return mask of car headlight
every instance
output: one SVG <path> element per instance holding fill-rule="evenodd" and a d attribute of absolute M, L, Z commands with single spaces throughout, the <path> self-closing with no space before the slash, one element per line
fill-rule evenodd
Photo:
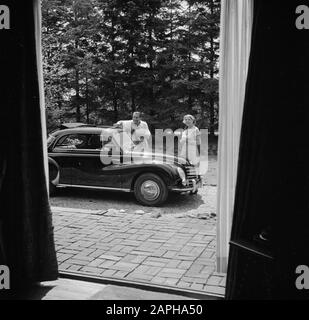
<path fill-rule="evenodd" d="M 182 184 L 185 185 L 186 185 L 186 175 L 183 169 L 179 167 L 177 167 L 177 171 L 179 175 L 179 176 L 182 180 Z"/>

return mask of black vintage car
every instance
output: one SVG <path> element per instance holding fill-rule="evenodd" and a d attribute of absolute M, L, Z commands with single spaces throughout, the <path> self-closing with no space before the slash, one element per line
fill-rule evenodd
<path fill-rule="evenodd" d="M 194 167 L 187 160 L 152 152 L 136 151 L 135 145 L 128 134 L 112 127 L 94 127 L 82 125 L 78 125 L 72 128 L 59 130 L 51 134 L 48 139 L 49 177 L 50 193 L 54 194 L 56 187 L 68 187 L 89 188 L 129 192 L 134 192 L 135 197 L 141 204 L 149 206 L 159 206 L 167 199 L 169 192 L 185 192 L 196 193 L 201 185 L 201 180 Z"/>

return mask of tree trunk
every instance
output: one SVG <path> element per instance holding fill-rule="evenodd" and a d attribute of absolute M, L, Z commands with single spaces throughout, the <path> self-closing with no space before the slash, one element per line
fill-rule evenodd
<path fill-rule="evenodd" d="M 210 137 L 214 137 L 215 125 L 215 105 L 214 92 L 211 92 L 210 95 L 209 103 L 210 113 L 210 122 L 209 133 Z M 214 80 L 214 69 L 216 61 L 215 62 L 215 58 L 214 39 L 212 35 L 211 34 L 210 41 L 210 53 L 211 51 L 210 60 L 210 78 Z M 210 8 L 211 16 L 215 15 L 214 14 L 214 5 L 213 1 L 210 1 Z"/>
<path fill-rule="evenodd" d="M 188 75 L 188 80 L 190 85 L 191 85 L 192 78 L 191 67 L 190 63 L 191 63 L 191 41 L 191 24 L 192 20 L 191 11 L 191 2 L 189 5 L 189 19 L 188 38 L 188 60 L 189 64 Z M 188 107 L 191 113 L 193 107 L 192 100 L 192 92 L 190 87 L 188 89 Z"/>
<path fill-rule="evenodd" d="M 113 87 L 113 101 L 114 117 L 114 122 L 117 122 L 118 120 L 118 100 L 117 98 L 116 85 L 114 81 L 113 85 L 114 89 Z"/>
<path fill-rule="evenodd" d="M 89 112 L 90 114 L 89 105 L 89 99 L 88 84 L 88 77 L 86 74 L 86 91 L 85 89 L 86 93 L 85 91 L 86 108 L 86 112 L 87 124 L 89 124 Z"/>
<path fill-rule="evenodd" d="M 210 137 L 214 137 L 215 127 L 215 116 L 214 105 L 215 107 L 213 92 L 212 94 L 211 92 L 209 101 L 210 113 L 210 120 L 209 131 L 209 135 Z"/>
<path fill-rule="evenodd" d="M 79 79 L 79 72 L 78 67 L 76 67 L 75 74 L 75 87 L 76 93 L 75 97 L 76 115 L 76 121 L 79 122 L 81 121 L 81 117 L 80 102 L 80 96 Z"/>
<path fill-rule="evenodd" d="M 79 68 L 77 63 L 75 71 L 75 88 L 76 94 L 75 98 L 76 116 L 76 121 L 79 122 L 81 121 L 81 117 L 80 100 L 80 95 L 79 76 Z M 73 8 L 74 20 L 76 24 L 78 21 L 77 14 L 75 10 L 75 1 L 73 1 L 72 6 L 73 4 Z M 78 41 L 79 40 L 75 39 L 75 49 L 78 49 L 79 45 L 78 46 Z"/>
<path fill-rule="evenodd" d="M 147 58 L 149 65 L 149 69 L 151 76 L 152 80 L 154 81 L 155 77 L 154 76 L 154 72 L 153 63 L 154 57 L 153 59 L 153 54 L 155 50 L 153 46 L 153 34 L 154 30 L 153 29 L 154 17 L 154 13 L 152 12 L 149 17 L 151 24 L 150 22 L 151 27 L 149 27 L 148 32 L 148 49 L 150 53 Z M 149 90 L 149 104 L 151 107 L 151 111 L 153 108 L 153 107 L 156 103 L 155 104 L 154 87 L 154 83 L 153 81 Z"/>

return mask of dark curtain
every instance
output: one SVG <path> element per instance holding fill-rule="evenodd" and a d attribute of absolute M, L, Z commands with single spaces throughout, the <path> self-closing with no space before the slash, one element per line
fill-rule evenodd
<path fill-rule="evenodd" d="M 241 137 L 235 200 L 227 280 L 226 299 L 300 299 L 309 297 L 309 290 L 297 290 L 295 283 L 297 276 L 295 270 L 298 265 L 309 265 L 309 205 L 308 173 L 309 161 L 308 155 L 309 131 L 308 113 L 309 105 L 309 30 L 297 30 L 295 23 L 297 16 L 295 12 L 297 6 L 305 3 L 302 1 L 256 0 L 254 7 L 254 18 L 251 53 L 249 64 Z"/>
<path fill-rule="evenodd" d="M 10 268 L 11 282 L 11 289 L 18 289 L 26 287 L 36 282 L 57 279 L 58 269 L 55 251 L 53 235 L 52 218 L 48 198 L 44 168 L 42 133 L 42 127 L 40 109 L 38 75 L 35 47 L 35 32 L 33 6 L 34 1 L 6 1 L 2 0 L 0 5 L 7 5 L 10 10 L 10 30 L 0 29 L 0 115 L 0 250 L 0 265 L 5 264 Z"/>

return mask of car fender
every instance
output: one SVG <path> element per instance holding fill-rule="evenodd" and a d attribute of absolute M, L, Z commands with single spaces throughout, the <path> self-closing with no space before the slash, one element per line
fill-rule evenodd
<path fill-rule="evenodd" d="M 50 183 L 51 183 L 55 186 L 57 186 L 59 184 L 60 176 L 60 171 L 59 166 L 55 160 L 49 157 L 48 156 L 48 161 L 49 175 Z M 53 167 L 56 168 L 56 172 L 54 172 L 50 169 Z"/>
<path fill-rule="evenodd" d="M 177 166 L 175 166 L 168 164 L 158 164 L 154 165 L 148 164 L 141 164 L 137 165 L 134 165 L 130 166 L 131 175 L 129 172 L 128 176 L 131 177 L 124 183 L 123 187 L 127 187 L 133 190 L 136 179 L 141 175 L 147 173 L 152 173 L 156 174 L 161 177 L 168 187 L 174 185 L 175 185 L 175 181 L 179 179 L 179 176 L 177 172 Z"/>

